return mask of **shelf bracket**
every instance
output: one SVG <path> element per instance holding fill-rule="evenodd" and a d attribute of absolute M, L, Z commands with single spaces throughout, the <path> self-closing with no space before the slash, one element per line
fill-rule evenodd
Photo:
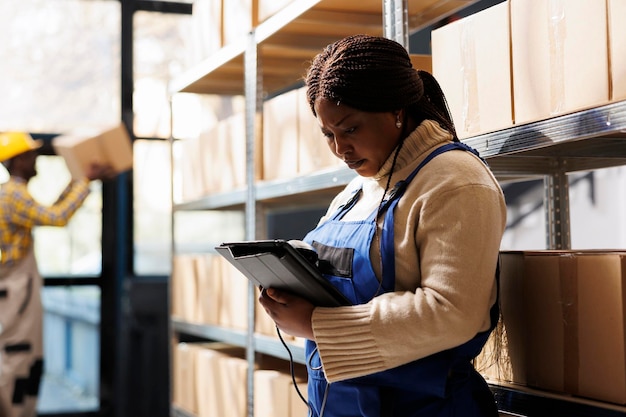
<path fill-rule="evenodd" d="M 568 177 L 562 161 L 558 163 L 559 169 L 553 173 L 544 177 L 544 203 L 546 207 L 547 249 L 571 250 L 570 220 L 569 205 L 569 186 Z"/>

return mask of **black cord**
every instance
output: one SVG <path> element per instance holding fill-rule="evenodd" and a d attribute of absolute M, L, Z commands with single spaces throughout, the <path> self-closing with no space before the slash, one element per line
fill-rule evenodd
<path fill-rule="evenodd" d="M 295 375 L 294 362 L 292 353 L 289 347 L 283 338 L 280 329 L 276 325 L 276 331 L 280 340 L 282 344 L 285 348 L 289 356 L 290 370 L 292 381 L 295 389 L 297 393 L 303 402 L 309 407 L 310 407 L 308 402 L 303 395 L 300 390 L 297 383 Z"/>

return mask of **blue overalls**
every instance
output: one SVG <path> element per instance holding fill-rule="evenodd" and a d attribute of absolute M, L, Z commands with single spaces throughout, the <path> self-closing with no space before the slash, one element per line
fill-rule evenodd
<path fill-rule="evenodd" d="M 490 313 L 492 328 L 476 335 L 473 339 L 462 345 L 392 369 L 361 377 L 328 384 L 325 379 L 317 347 L 313 341 L 307 340 L 305 349 L 309 379 L 308 386 L 308 399 L 312 417 L 450 417 L 454 416 L 473 417 L 497 417 L 498 413 L 493 397 L 484 379 L 475 370 L 470 362 L 481 350 L 497 321 L 499 312 L 496 302 Z M 409 183 L 423 166 L 434 157 L 449 150 L 458 149 L 477 152 L 461 143 L 454 142 L 435 149 L 404 181 L 399 182 L 384 203 L 381 212 L 385 217 L 381 232 L 382 282 L 379 282 L 374 272 L 369 254 L 376 227 L 377 209 L 364 221 L 341 221 L 342 217 L 357 203 L 361 189 L 357 190 L 351 200 L 343 206 L 328 220 L 306 235 L 304 240 L 317 250 L 320 268 L 326 277 L 348 298 L 355 304 L 366 303 L 378 294 L 393 291 L 395 282 L 394 209 Z"/>

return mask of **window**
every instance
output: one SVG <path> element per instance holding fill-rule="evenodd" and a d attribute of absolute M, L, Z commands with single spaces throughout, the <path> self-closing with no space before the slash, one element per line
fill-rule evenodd
<path fill-rule="evenodd" d="M 11 0 L 0 2 L 0 89 L 0 130 L 24 130 L 32 133 L 63 134 L 78 128 L 104 128 L 118 123 L 120 116 L 120 2 L 105 0 Z M 44 344 L 45 366 L 38 409 L 41 415 L 52 413 L 95 411 L 99 410 L 100 352 L 100 289 L 98 285 L 83 285 L 78 278 L 74 285 L 46 287 L 41 294 L 44 307 Z M 39 267 L 45 278 L 99 277 L 101 270 L 102 197 L 100 184 L 94 181 L 90 196 L 65 228 L 41 227 L 35 230 L 35 249 Z M 69 181 L 69 174 L 62 159 L 55 156 L 40 156 L 37 161 L 38 175 L 28 184 L 33 196 L 44 203 L 52 203 Z M 1 172 L 0 181 L 6 181 L 6 172 Z"/>

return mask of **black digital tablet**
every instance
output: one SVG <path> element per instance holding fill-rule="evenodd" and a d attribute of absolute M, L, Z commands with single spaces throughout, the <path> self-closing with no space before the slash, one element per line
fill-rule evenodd
<path fill-rule="evenodd" d="M 218 253 L 225 258 L 256 285 L 265 288 L 274 288 L 287 291 L 305 298 L 315 305 L 325 307 L 333 307 L 351 305 L 350 301 L 321 274 L 315 265 L 304 255 L 287 241 L 278 239 L 279 240 L 264 240 L 231 242 L 223 243 L 215 248 Z"/>

